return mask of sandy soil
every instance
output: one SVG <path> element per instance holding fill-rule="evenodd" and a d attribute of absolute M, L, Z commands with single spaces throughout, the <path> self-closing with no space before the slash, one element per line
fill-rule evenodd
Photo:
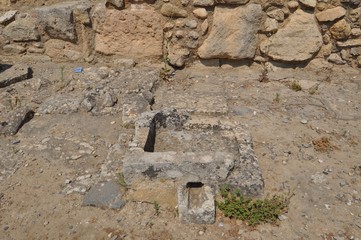
<path fill-rule="evenodd" d="M 69 194 L 64 193 L 70 180 L 76 183 L 78 176 L 92 175 L 84 180 L 91 184 L 101 178 L 102 166 L 107 165 L 114 176 L 121 171 L 121 160 L 134 131 L 123 127 L 121 110 L 110 113 L 92 114 L 82 111 L 66 114 L 36 114 L 32 120 L 23 126 L 15 136 L 0 136 L 0 161 L 9 171 L 0 175 L 0 239 L 208 239 L 361 239 L 361 123 L 360 72 L 350 69 L 335 69 L 329 78 L 319 81 L 312 78 L 304 78 L 301 73 L 309 70 L 294 71 L 294 77 L 276 81 L 259 82 L 260 66 L 244 66 L 232 69 L 222 68 L 205 68 L 197 67 L 177 72 L 171 82 L 162 81 L 154 92 L 157 109 L 167 105 L 165 92 L 178 91 L 179 95 L 197 90 L 200 82 L 204 85 L 203 92 L 228 105 L 227 119 L 247 129 L 253 137 L 255 151 L 258 157 L 265 183 L 265 196 L 275 194 L 294 193 L 288 211 L 278 226 L 266 224 L 251 228 L 240 221 L 226 218 L 218 210 L 215 225 L 181 224 L 177 216 L 175 196 L 162 196 L 159 215 L 154 210 L 152 189 L 130 190 L 127 204 L 120 210 L 104 209 L 82 206 L 83 195 L 76 192 Z M 34 78 L 0 90 L 2 96 L 17 97 L 37 111 L 40 104 L 58 90 L 63 94 L 79 91 L 66 87 L 60 90 L 56 86 L 60 77 L 59 65 L 51 63 L 33 64 Z M 297 92 L 290 89 L 289 83 L 297 78 L 303 89 Z M 65 66 L 65 78 L 71 77 L 73 65 Z M 1 103 L 5 106 L 9 100 L 2 98 Z M 318 90 L 307 90 L 318 84 Z M 96 71 L 99 66 L 93 66 L 89 71 Z M 36 88 L 40 82 L 41 88 Z"/>

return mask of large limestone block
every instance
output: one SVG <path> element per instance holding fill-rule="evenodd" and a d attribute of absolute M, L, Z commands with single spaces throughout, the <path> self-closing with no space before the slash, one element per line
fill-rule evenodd
<path fill-rule="evenodd" d="M 290 18 L 290 20 L 285 27 L 278 30 L 278 32 L 266 41 L 261 43 L 261 51 L 270 57 L 275 60 L 288 61 L 304 61 L 310 59 L 313 55 L 319 51 L 322 45 L 322 37 L 315 19 L 313 14 L 307 13 L 301 10 L 297 10 Z"/>
<path fill-rule="evenodd" d="M 19 19 L 11 23 L 5 27 L 3 33 L 8 37 L 14 41 L 34 41 L 39 39 L 39 33 L 37 32 L 35 19 L 31 18 L 19 18 Z"/>
<path fill-rule="evenodd" d="M 34 12 L 35 15 L 38 19 L 40 25 L 48 35 L 52 38 L 60 39 L 70 41 L 72 41 L 76 39 L 75 29 L 74 25 L 72 7 L 69 3 L 54 4 L 56 5 L 47 6 L 35 9 Z"/>
<path fill-rule="evenodd" d="M 128 9 L 120 11 L 113 9 L 106 9 L 98 6 L 93 16 L 96 24 L 94 24 L 96 33 L 95 38 L 95 50 L 100 53 L 107 55 L 115 54 L 129 58 L 137 58 L 161 56 L 162 54 L 162 47 L 163 31 L 161 26 L 163 26 L 162 18 L 160 14 L 152 9 Z"/>
<path fill-rule="evenodd" d="M 199 56 L 204 59 L 216 58 L 237 59 L 242 59 L 253 58 L 258 44 L 258 37 L 257 33 L 260 27 L 261 21 L 263 14 L 261 6 L 256 4 L 250 4 L 245 7 L 230 8 L 226 7 L 215 7 L 213 23 L 209 36 L 198 50 Z"/>

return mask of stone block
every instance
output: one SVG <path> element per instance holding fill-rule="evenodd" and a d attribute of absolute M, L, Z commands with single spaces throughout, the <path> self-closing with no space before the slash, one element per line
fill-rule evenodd
<path fill-rule="evenodd" d="M 95 50 L 100 53 L 107 55 L 118 55 L 122 57 L 137 59 L 147 57 L 153 57 L 160 58 L 163 53 L 163 29 L 159 26 L 163 26 L 163 22 L 161 14 L 152 9 L 125 9 L 121 11 L 114 9 L 107 9 L 102 6 L 97 6 L 94 10 L 93 18 L 95 31 L 96 31 L 95 40 Z"/>
<path fill-rule="evenodd" d="M 178 188 L 178 211 L 180 220 L 184 223 L 207 224 L 213 224 L 215 221 L 215 200 L 214 198 L 215 194 L 215 190 L 211 186 L 205 185 L 200 182 L 189 182 Z"/>

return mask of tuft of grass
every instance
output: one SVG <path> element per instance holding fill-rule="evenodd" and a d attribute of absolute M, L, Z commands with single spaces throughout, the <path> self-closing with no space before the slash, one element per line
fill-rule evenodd
<path fill-rule="evenodd" d="M 61 82 L 64 82 L 64 74 L 65 66 L 61 66 L 60 68 L 61 72 L 61 80 L 60 78 Z"/>
<path fill-rule="evenodd" d="M 124 176 L 122 173 L 118 173 L 118 180 L 119 184 L 125 191 L 129 190 L 129 186 L 127 185 L 125 181 Z"/>
<path fill-rule="evenodd" d="M 153 202 L 153 203 L 155 211 L 155 215 L 158 216 L 160 212 L 160 206 L 158 202 L 156 201 Z"/>
<path fill-rule="evenodd" d="M 331 144 L 330 138 L 326 137 L 322 137 L 320 138 L 312 141 L 312 142 L 314 146 L 314 149 L 319 152 L 327 152 L 331 151 L 336 147 Z"/>
<path fill-rule="evenodd" d="M 297 92 L 302 90 L 302 88 L 298 81 L 294 80 L 296 81 L 294 81 L 290 84 L 290 88 L 295 91 Z"/>
<path fill-rule="evenodd" d="M 226 217 L 235 218 L 246 222 L 249 226 L 254 226 L 258 225 L 262 223 L 267 223 L 276 224 L 280 215 L 287 212 L 290 199 L 294 194 L 282 195 L 273 195 L 272 197 L 263 199 L 253 199 L 243 196 L 239 190 L 233 192 L 229 186 L 223 186 L 221 190 L 222 201 L 217 201 L 216 203 L 218 208 L 223 212 Z"/>
<path fill-rule="evenodd" d="M 279 102 L 280 104 L 281 99 L 280 98 L 280 94 L 278 93 L 276 93 L 276 95 L 274 99 L 273 98 L 273 102 L 278 104 Z"/>

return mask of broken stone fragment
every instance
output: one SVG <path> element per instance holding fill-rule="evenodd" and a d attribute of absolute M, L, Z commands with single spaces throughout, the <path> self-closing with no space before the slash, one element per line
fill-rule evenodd
<path fill-rule="evenodd" d="M 11 23 L 5 27 L 3 33 L 12 40 L 20 42 L 21 41 L 34 41 L 38 40 L 40 36 L 38 32 L 36 27 L 36 23 L 35 19 L 31 18 L 19 18 L 19 19 Z"/>
<path fill-rule="evenodd" d="M 318 25 L 313 14 L 311 14 L 299 9 L 289 17 L 289 22 L 282 28 L 278 29 L 277 33 L 268 40 L 261 43 L 260 48 L 263 53 L 275 60 L 288 61 L 304 61 L 312 58 L 314 54 L 320 50 L 323 42 L 322 36 L 318 28 Z"/>
<path fill-rule="evenodd" d="M 194 0 L 193 2 L 193 6 L 203 7 L 207 7 L 215 5 L 214 4 L 214 0 Z"/>
<path fill-rule="evenodd" d="M 200 19 L 206 19 L 208 15 L 208 13 L 205 8 L 198 8 L 194 10 L 193 13 L 195 16 L 196 17 Z"/>
<path fill-rule="evenodd" d="M 351 28 L 349 23 L 344 19 L 342 19 L 334 24 L 330 29 L 331 34 L 334 39 L 338 40 L 347 39 L 351 34 Z"/>
<path fill-rule="evenodd" d="M 17 109 L 10 112 L 4 119 L 5 120 L 0 122 L 0 135 L 15 135 L 24 124 L 32 119 L 34 112 L 28 107 L 24 107 Z"/>
<path fill-rule="evenodd" d="M 105 3 L 107 7 L 112 6 L 113 6 L 119 9 L 120 8 L 124 7 L 124 1 L 122 0 L 106 0 L 106 3 Z"/>
<path fill-rule="evenodd" d="M 8 69 L 2 72 L 0 70 L 0 88 L 6 87 L 12 84 L 28 79 L 31 77 L 31 70 L 27 65 L 23 64 L 17 64 L 19 65 L 15 65 Z"/>
<path fill-rule="evenodd" d="M 187 11 L 184 9 L 178 7 L 170 3 L 164 3 L 160 11 L 162 15 L 163 15 L 167 17 L 179 17 L 186 18 L 188 15 Z"/>
<path fill-rule="evenodd" d="M 317 3 L 317 1 L 315 0 L 299 0 L 300 2 L 306 6 L 311 8 L 315 8 Z"/>
<path fill-rule="evenodd" d="M 340 18 L 344 17 L 346 13 L 346 11 L 343 7 L 339 6 L 340 7 L 337 7 L 325 10 L 325 11 L 320 12 L 315 15 L 318 21 L 321 22 L 333 21 Z"/>
<path fill-rule="evenodd" d="M 8 11 L 4 13 L 4 14 L 0 16 L 0 24 L 5 25 L 14 20 L 15 16 L 18 11 L 16 10 L 10 10 L 12 11 Z"/>
<path fill-rule="evenodd" d="M 216 3 L 221 4 L 225 4 L 240 5 L 244 5 L 248 3 L 250 1 L 248 0 L 216 0 Z"/>

